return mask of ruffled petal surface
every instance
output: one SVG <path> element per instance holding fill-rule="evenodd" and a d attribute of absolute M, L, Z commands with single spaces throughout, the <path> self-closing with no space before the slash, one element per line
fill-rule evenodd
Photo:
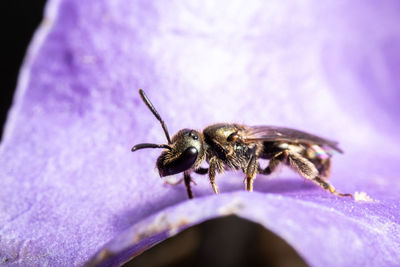
<path fill-rule="evenodd" d="M 400 263 L 400 204 L 399 127 L 400 105 L 400 5 L 398 1 L 354 1 L 348 2 L 307 0 L 297 3 L 283 3 L 279 1 L 188 1 L 182 2 L 49 0 L 43 21 L 31 43 L 21 70 L 17 91 L 8 117 L 0 153 L 0 262 L 9 265 L 40 266 L 103 265 L 118 264 L 188 227 L 209 219 L 232 214 L 261 224 L 283 238 L 300 253 L 306 262 L 314 266 L 388 266 Z M 153 167 L 160 150 L 130 151 L 132 145 L 143 142 L 166 143 L 161 127 L 141 100 L 136 90 L 143 87 L 167 124 L 171 134 L 183 128 L 201 129 L 214 122 L 235 122 L 250 125 L 278 125 L 300 129 L 339 141 L 345 154 L 334 155 L 331 181 L 340 192 L 359 193 L 356 200 L 332 196 L 289 170 L 272 177 L 257 176 L 254 193 L 245 193 L 242 173 L 228 172 L 216 178 L 222 193 L 214 196 L 205 176 L 195 176 L 194 200 L 188 200 L 183 185 L 165 186 Z"/>

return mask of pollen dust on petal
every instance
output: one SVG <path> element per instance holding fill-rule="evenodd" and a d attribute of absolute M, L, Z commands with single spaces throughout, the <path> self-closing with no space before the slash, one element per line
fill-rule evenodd
<path fill-rule="evenodd" d="M 355 192 L 354 195 L 354 200 L 357 202 L 375 202 L 377 201 L 373 199 L 369 196 L 368 196 L 366 192 Z"/>

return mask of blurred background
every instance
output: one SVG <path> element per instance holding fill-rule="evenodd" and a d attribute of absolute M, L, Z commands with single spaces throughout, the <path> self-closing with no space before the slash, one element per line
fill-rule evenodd
<path fill-rule="evenodd" d="M 13 1 L 7 1 L 2 4 L 3 24 L 3 32 L 5 32 L 3 43 L 3 54 L 1 62 L 2 84 L 1 93 L 0 114 L 1 136 L 2 138 L 4 125 L 8 110 L 12 102 L 13 95 L 16 87 L 19 70 L 22 63 L 27 48 L 34 33 L 42 18 L 45 1 L 41 0 L 29 1 L 15 0 Z"/>

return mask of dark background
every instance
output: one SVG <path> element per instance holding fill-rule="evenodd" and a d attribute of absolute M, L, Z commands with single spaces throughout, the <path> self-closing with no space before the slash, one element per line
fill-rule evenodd
<path fill-rule="evenodd" d="M 7 114 L 13 99 L 14 91 L 16 87 L 19 70 L 26 52 L 26 50 L 33 36 L 35 30 L 41 22 L 43 15 L 45 1 L 41 0 L 21 1 L 23 0 L 13 0 L 2 3 L 3 27 L 3 32 L 4 34 L 2 39 L 3 45 L 1 64 L 1 70 L 2 78 L 0 111 L 1 139 L 3 134 L 3 129 Z"/>

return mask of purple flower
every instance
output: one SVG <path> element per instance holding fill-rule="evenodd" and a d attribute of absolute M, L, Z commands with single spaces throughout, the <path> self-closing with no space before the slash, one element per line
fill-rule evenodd
<path fill-rule="evenodd" d="M 400 262 L 399 163 L 400 35 L 400 7 L 398 1 L 353 1 L 349 3 L 310 1 L 300 3 L 225 1 L 215 2 L 150 3 L 146 1 L 103 1 L 53 0 L 48 3 L 44 19 L 31 44 L 21 71 L 16 95 L 7 122 L 0 153 L 0 262 L 10 265 L 70 266 L 105 261 L 116 263 L 128 252 L 133 255 L 188 227 L 209 219 L 232 214 L 261 224 L 287 241 L 309 264 L 318 266 L 367 265 L 373 266 L 394 265 Z M 251 125 L 278 125 L 296 128 L 339 141 L 346 154 L 334 156 L 331 181 L 341 192 L 358 193 L 368 201 L 358 201 L 332 196 L 290 171 L 284 171 L 277 177 L 257 176 L 254 193 L 244 192 L 243 174 L 230 171 L 216 177 L 222 194 L 213 196 L 207 177 L 195 176 L 195 200 L 187 200 L 184 186 L 165 186 L 153 167 L 160 150 L 146 150 L 130 153 L 132 145 L 142 142 L 166 143 L 159 124 L 139 98 L 137 89 L 143 87 L 167 124 L 171 134 L 183 128 L 201 129 L 213 122 L 236 122 Z"/>

